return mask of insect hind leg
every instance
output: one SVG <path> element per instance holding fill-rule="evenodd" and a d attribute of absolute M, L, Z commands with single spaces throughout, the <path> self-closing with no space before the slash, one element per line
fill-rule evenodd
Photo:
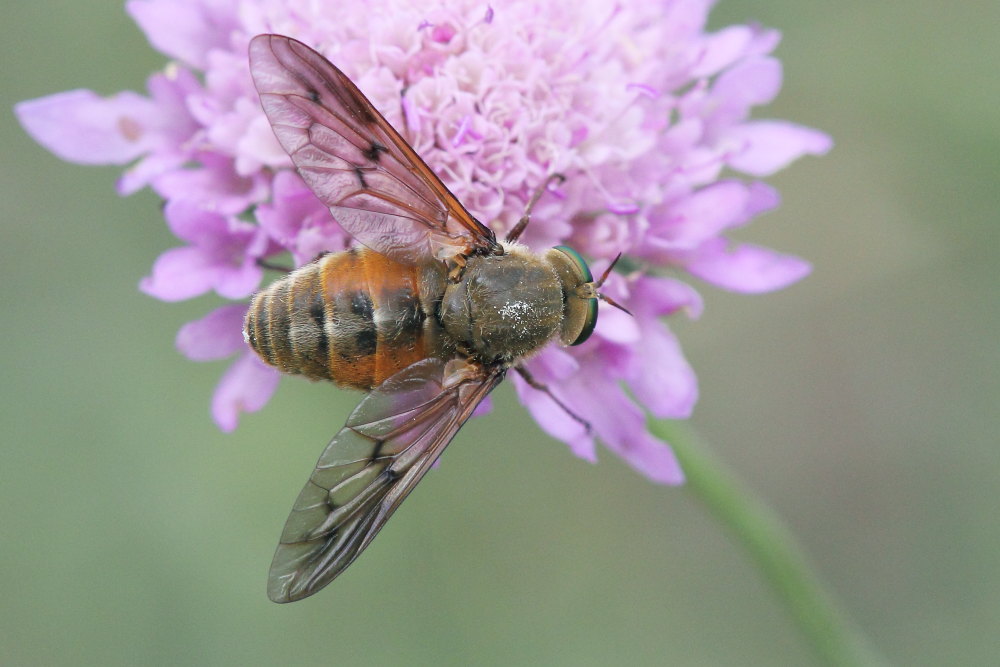
<path fill-rule="evenodd" d="M 520 365 L 513 367 L 523 379 L 533 388 L 546 394 L 565 412 L 572 418 L 584 427 L 588 435 L 593 434 L 593 428 L 589 422 L 577 414 L 566 405 L 556 396 L 555 396 L 547 385 L 536 380 L 526 367 Z"/>
<path fill-rule="evenodd" d="M 554 173 L 545 179 L 545 180 L 536 190 L 530 199 L 519 221 L 510 231 L 507 235 L 505 240 L 509 242 L 515 242 L 524 231 L 530 221 L 530 217 L 531 211 L 552 183 L 554 181 L 561 183 L 565 181 L 565 176 L 558 173 Z"/>
<path fill-rule="evenodd" d="M 277 264 L 263 258 L 258 258 L 256 261 L 256 265 L 266 270 L 269 270 L 287 274 L 292 273 L 295 269 L 294 267 Z M 315 263 L 327 255 L 332 253 L 329 251 L 321 251 L 308 263 Z"/>
<path fill-rule="evenodd" d="M 260 268 L 286 274 L 291 273 L 293 269 L 290 267 L 274 263 L 262 258 L 257 258 L 256 263 Z"/>

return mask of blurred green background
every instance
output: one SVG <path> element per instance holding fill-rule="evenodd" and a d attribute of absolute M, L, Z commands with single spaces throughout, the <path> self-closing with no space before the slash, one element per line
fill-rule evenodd
<path fill-rule="evenodd" d="M 215 298 L 165 305 L 138 293 L 136 284 L 171 240 L 152 194 L 119 199 L 112 189 L 118 171 L 64 164 L 24 136 L 9 110 L 15 101 L 82 86 L 106 93 L 143 87 L 146 75 L 163 64 L 116 2 L 51 1 L 8 5 L 2 52 L 0 217 L 2 394 L 0 663 L 7 665 L 158 664 L 541 664 L 812 664 L 813 654 L 743 553 L 685 490 L 653 486 L 607 454 L 596 467 L 580 462 L 538 430 L 504 387 L 493 415 L 468 425 L 443 461 L 349 573 L 320 595 L 294 605 L 276 606 L 264 597 L 265 575 L 281 525 L 317 455 L 358 397 L 306 382 L 286 381 L 266 411 L 245 418 L 236 434 L 222 435 L 210 421 L 207 401 L 224 366 L 183 360 L 172 345 L 178 326 L 207 312 Z M 739 297 L 706 288 L 707 311 L 701 322 L 676 324 L 687 354 L 700 376 L 702 397 L 693 422 L 720 455 L 788 521 L 821 575 L 880 651 L 898 665 L 995 664 L 1000 654 L 1000 446 L 1000 279 L 1000 85 L 999 4 L 722 1 L 713 16 L 714 27 L 751 20 L 782 29 L 786 82 L 781 97 L 758 115 L 786 118 L 829 131 L 838 144 L 828 158 L 804 160 L 771 180 L 784 194 L 784 206 L 747 229 L 743 237 L 812 259 L 815 274 L 784 293 Z"/>

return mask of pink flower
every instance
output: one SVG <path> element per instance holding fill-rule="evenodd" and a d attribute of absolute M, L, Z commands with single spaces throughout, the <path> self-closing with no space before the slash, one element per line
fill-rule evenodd
<path fill-rule="evenodd" d="M 140 287 L 161 300 L 185 299 L 210 290 L 240 302 L 182 327 L 177 345 L 193 360 L 238 356 L 216 391 L 211 410 L 222 429 L 235 428 L 239 412 L 262 408 L 275 388 L 278 376 L 250 355 L 239 337 L 244 298 L 261 285 L 259 261 L 287 251 L 298 265 L 352 243 L 296 175 L 263 115 L 247 69 L 248 40 L 263 31 L 290 35 L 317 48 L 345 71 L 404 135 L 471 212 L 502 234 L 516 222 L 537 185 L 554 172 L 567 179 L 540 200 L 523 241 L 539 250 L 565 242 L 587 255 L 598 272 L 619 252 L 625 252 L 627 272 L 613 274 L 604 291 L 633 311 L 634 318 L 606 307 L 590 340 L 575 348 L 549 348 L 526 364 L 567 405 L 592 422 L 597 440 L 654 481 L 677 484 L 683 476 L 668 446 L 647 432 L 646 411 L 660 418 L 686 418 L 697 400 L 697 381 L 663 317 L 676 314 L 698 317 L 702 299 L 688 283 L 662 274 L 688 275 L 729 291 L 754 293 L 781 289 L 809 273 L 806 261 L 752 244 L 731 242 L 726 235 L 778 204 L 778 193 L 760 181 L 805 154 L 822 154 L 832 146 L 826 134 L 784 121 L 751 119 L 753 108 L 771 101 L 781 88 L 781 65 L 770 54 L 780 40 L 776 31 L 738 24 L 713 33 L 704 31 L 710 0 L 650 3 L 639 0 L 587 0 L 536 2 L 513 0 L 494 7 L 472 0 L 426 5 L 399 0 L 326 4 L 292 0 L 130 0 L 126 6 L 154 46 L 174 61 L 148 81 L 148 96 L 127 92 L 103 99 L 90 91 L 73 91 L 22 103 L 15 109 L 28 133 L 62 158 L 87 164 L 130 164 L 118 187 L 124 195 L 148 184 L 166 200 L 166 220 L 184 246 L 164 252 Z M 596 460 L 596 441 L 543 394 L 512 377 L 519 397 L 542 427 L 586 460 Z"/>
<path fill-rule="evenodd" d="M 185 324 L 178 333 L 176 343 L 179 350 L 194 361 L 210 361 L 238 355 L 236 360 L 225 374 L 216 389 L 212 402 L 212 413 L 216 422 L 223 431 L 235 430 L 240 412 L 258 410 L 266 404 L 277 387 L 280 376 L 277 371 L 260 361 L 244 343 L 242 336 L 242 324 L 247 308 L 245 304 L 232 304 L 216 309 L 201 319 Z"/>
<path fill-rule="evenodd" d="M 263 271 L 256 261 L 265 254 L 269 244 L 267 236 L 259 226 L 203 209 L 192 201 L 183 199 L 172 199 L 165 206 L 165 216 L 172 233 L 190 245 L 169 250 L 160 256 L 154 264 L 152 274 L 140 283 L 140 289 L 150 295 L 166 301 L 176 301 L 194 297 L 213 289 L 221 296 L 234 299 L 245 298 L 252 294 L 260 283 Z"/>

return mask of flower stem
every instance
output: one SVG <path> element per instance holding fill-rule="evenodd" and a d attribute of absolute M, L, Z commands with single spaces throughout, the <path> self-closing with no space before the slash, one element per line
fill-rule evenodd
<path fill-rule="evenodd" d="M 687 477 L 687 487 L 731 532 L 747 550 L 824 663 L 839 666 L 878 665 L 884 663 L 868 646 L 866 641 L 825 590 L 811 569 L 803 552 L 790 532 L 772 510 L 743 484 L 708 448 L 690 428 L 676 422 L 654 423 L 654 430 L 671 445 Z"/>

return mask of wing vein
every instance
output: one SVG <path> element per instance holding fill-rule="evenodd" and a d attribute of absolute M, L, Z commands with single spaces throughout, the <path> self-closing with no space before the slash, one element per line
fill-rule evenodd
<path fill-rule="evenodd" d="M 506 369 L 494 366 L 486 367 L 464 360 L 448 361 L 436 358 L 419 361 L 391 377 L 362 400 L 343 429 L 333 438 L 290 514 L 272 565 L 269 594 L 274 601 L 285 602 L 306 597 L 326 585 L 348 566 L 369 543 L 435 461 L 482 399 L 502 380 Z M 345 447 L 354 453 L 349 458 L 361 462 L 360 449 L 367 448 L 372 458 L 358 471 L 327 463 Z M 381 455 L 377 452 L 383 448 L 390 453 Z"/>
<path fill-rule="evenodd" d="M 336 218 L 343 228 L 360 243 L 405 265 L 484 252 L 501 253 L 493 232 L 473 218 L 438 177 L 347 76 L 319 54 L 300 42 L 278 35 L 259 35 L 250 42 L 250 67 L 266 113 L 279 140 L 311 189 L 330 209 L 342 208 L 351 211 Z M 364 195 L 360 193 L 349 172 L 357 171 Z"/>

